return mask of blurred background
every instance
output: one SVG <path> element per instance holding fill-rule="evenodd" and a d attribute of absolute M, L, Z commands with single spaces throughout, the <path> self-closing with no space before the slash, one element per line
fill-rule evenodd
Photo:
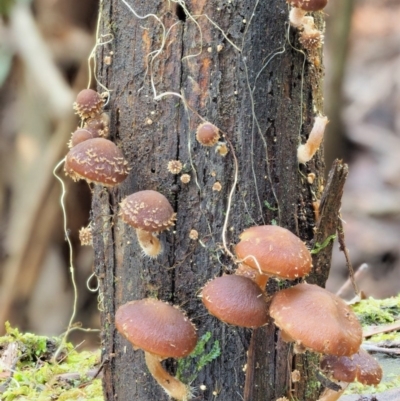
<path fill-rule="evenodd" d="M 66 143 L 78 123 L 71 106 L 76 93 L 88 85 L 87 61 L 94 44 L 98 2 L 94 0 L 35 0 L 31 2 L 11 0 L 0 0 L 0 332 L 6 319 L 22 329 L 49 335 L 58 334 L 65 330 L 71 313 L 73 295 L 69 277 L 68 249 L 63 230 L 62 212 L 59 205 L 60 185 L 52 175 L 53 168 L 67 151 Z M 358 285 L 367 295 L 382 298 L 397 294 L 400 290 L 400 5 L 399 0 L 335 0 L 326 10 L 325 62 L 326 66 L 325 93 L 326 113 L 331 120 L 325 142 L 327 170 L 335 157 L 343 158 L 350 166 L 350 174 L 345 190 L 342 209 L 347 244 L 354 267 L 369 265 L 359 276 Z M 86 281 L 93 271 L 93 249 L 79 245 L 78 230 L 89 223 L 91 192 L 85 183 L 72 184 L 72 180 L 66 180 L 68 195 L 66 199 L 69 235 L 74 245 L 74 258 L 79 295 L 79 311 L 76 321 L 84 322 L 85 327 L 98 328 L 97 295 L 86 288 Z M 348 278 L 344 256 L 335 244 L 333 264 L 327 288 L 335 293 Z M 97 336 L 85 335 L 86 346 L 97 345 Z M 353 295 L 349 285 L 342 295 L 350 299 Z M 75 332 L 75 341 L 81 341 Z"/>

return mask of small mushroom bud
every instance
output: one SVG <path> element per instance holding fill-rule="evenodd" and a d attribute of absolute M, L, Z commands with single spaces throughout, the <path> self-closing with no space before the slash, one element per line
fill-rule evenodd
<path fill-rule="evenodd" d="M 297 152 L 298 161 L 300 164 L 304 164 L 308 162 L 313 157 L 320 146 L 323 138 L 326 126 L 329 121 L 326 116 L 322 117 L 317 116 L 315 119 L 314 125 L 309 136 L 306 143 L 299 146 Z"/>
<path fill-rule="evenodd" d="M 210 147 L 214 146 L 217 142 L 218 143 L 220 136 L 218 128 L 214 125 L 209 122 L 206 122 L 199 125 L 196 132 L 196 138 L 201 145 Z"/>
<path fill-rule="evenodd" d="M 107 113 L 104 112 L 99 115 L 94 116 L 94 117 L 87 120 L 84 126 L 84 128 L 88 130 L 94 134 L 94 137 L 101 137 L 106 138 L 108 137 L 109 129 L 109 117 Z"/>
<path fill-rule="evenodd" d="M 91 89 L 85 89 L 78 93 L 76 100 L 73 105 L 75 112 L 83 119 L 91 118 L 99 114 L 103 106 L 103 99 L 100 94 L 95 91 Z"/>
<path fill-rule="evenodd" d="M 293 7 L 301 9 L 308 12 L 319 11 L 326 7 L 328 0 L 288 0 L 287 2 Z"/>
<path fill-rule="evenodd" d="M 183 167 L 181 162 L 178 160 L 172 160 L 168 162 L 167 169 L 170 173 L 174 174 L 178 174 L 181 172 L 182 168 Z"/>
<path fill-rule="evenodd" d="M 182 174 L 180 178 L 181 182 L 185 184 L 189 183 L 191 179 L 190 175 L 188 174 Z"/>
<path fill-rule="evenodd" d="M 155 234 L 168 229 L 174 224 L 176 217 L 172 207 L 165 196 L 153 190 L 140 191 L 130 195 L 123 200 L 120 205 L 120 214 L 123 221 L 136 229 L 139 244 L 145 254 L 153 258 L 158 256 L 162 251 L 162 246 Z"/>
<path fill-rule="evenodd" d="M 84 141 L 98 137 L 93 134 L 93 132 L 83 128 L 79 128 L 73 133 L 69 142 L 68 143 L 68 147 L 71 148 L 75 146 Z"/>
<path fill-rule="evenodd" d="M 106 186 L 114 186 L 124 181 L 127 176 L 130 169 L 127 162 L 124 157 L 121 150 L 112 142 L 103 138 L 93 138 L 80 143 L 72 148 L 67 154 L 64 167 L 65 173 L 71 177 L 75 181 L 83 179 L 90 183 L 92 182 Z"/>

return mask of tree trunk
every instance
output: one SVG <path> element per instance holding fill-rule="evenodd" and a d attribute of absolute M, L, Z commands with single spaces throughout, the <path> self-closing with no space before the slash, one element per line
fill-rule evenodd
<path fill-rule="evenodd" d="M 159 22 L 153 16 L 139 20 L 121 0 L 103 0 L 101 34 L 113 34 L 112 42 L 98 49 L 99 80 L 112 91 L 108 108 L 111 118 L 110 137 L 122 149 L 132 168 L 129 178 L 115 189 L 94 188 L 93 211 L 96 271 L 100 282 L 103 334 L 103 357 L 110 362 L 104 366 L 104 387 L 107 400 L 134 401 L 167 400 L 167 396 L 149 374 L 141 351 L 134 351 L 114 328 L 114 314 L 117 307 L 125 302 L 152 296 L 182 307 L 197 326 L 199 336 L 211 332 L 211 339 L 206 346 L 207 353 L 215 341 L 219 341 L 221 355 L 199 371 L 192 385 L 197 389 L 197 400 L 250 401 L 270 401 L 291 394 L 299 400 L 315 400 L 319 390 L 315 378 L 315 356 L 310 354 L 294 360 L 290 346 L 280 340 L 279 333 L 272 323 L 255 331 L 251 342 L 252 331 L 227 325 L 208 315 L 198 295 L 206 281 L 236 268 L 234 261 L 229 255 L 241 232 L 250 226 L 275 223 L 289 229 L 312 246 L 315 224 L 313 201 L 321 198 L 324 165 L 320 151 L 306 167 L 299 169 L 296 153 L 300 141 L 304 143 L 317 113 L 322 113 L 321 66 L 316 59 L 312 65 L 304 61 L 304 53 L 294 49 L 288 42 L 288 8 L 284 0 L 244 1 L 190 0 L 185 3 L 190 16 L 176 2 L 156 0 L 131 0 L 130 4 L 139 16 L 155 13 L 164 23 L 168 34 L 166 38 Z M 144 258 L 133 229 L 118 218 L 118 203 L 127 195 L 143 189 L 157 190 L 167 197 L 177 213 L 175 229 L 160 235 L 165 251 L 156 259 Z M 195 140 L 195 131 L 204 118 L 219 127 L 230 151 L 224 158 L 213 148 L 204 148 Z M 166 169 L 169 160 L 180 160 L 192 180 L 187 185 Z M 310 280 L 323 285 L 329 269 L 330 248 L 324 248 L 325 262 L 311 274 Z M 320 231 L 319 243 L 334 232 L 341 190 L 339 184 L 338 204 L 326 213 L 330 226 Z M 295 367 L 300 371 L 302 381 L 291 388 L 290 373 Z M 298 48 L 297 33 L 291 28 L 289 36 L 291 44 Z M 278 283 L 273 281 L 267 288 L 270 294 L 278 290 Z M 317 177 L 310 185 L 305 176 L 312 171 Z M 176 361 L 167 361 L 167 368 L 174 374 Z M 189 238 L 191 229 L 199 233 L 198 241 Z M 174 92 L 182 97 L 174 95 L 159 96 L 164 92 Z M 162 46 L 162 52 L 155 57 L 153 52 Z M 280 282 L 279 288 L 291 284 Z"/>

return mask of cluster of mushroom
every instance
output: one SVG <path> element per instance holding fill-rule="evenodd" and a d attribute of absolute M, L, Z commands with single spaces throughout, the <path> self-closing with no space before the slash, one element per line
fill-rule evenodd
<path fill-rule="evenodd" d="M 362 328 L 355 315 L 347 304 L 335 295 L 316 285 L 301 283 L 277 292 L 269 303 L 265 294 L 265 286 L 270 277 L 292 280 L 306 276 L 313 266 L 310 253 L 303 242 L 288 230 L 277 226 L 259 226 L 247 229 L 240 236 L 241 241 L 236 245 L 235 252 L 240 264 L 234 275 L 227 275 L 213 279 L 205 285 L 202 291 L 202 301 L 209 312 L 223 322 L 243 327 L 255 328 L 267 324 L 271 316 L 276 326 L 281 330 L 281 337 L 285 342 L 295 342 L 295 352 L 302 352 L 308 350 L 329 356 L 329 365 L 336 358 L 344 358 L 356 362 L 357 368 L 352 369 L 363 371 L 370 365 L 380 366 L 375 362 L 368 361 L 366 365 L 358 365 L 359 361 L 358 354 L 362 340 Z M 318 401 L 335 401 L 341 394 L 342 388 L 338 387 L 338 391 L 331 391 L 328 399 L 326 394 Z M 374 379 L 369 384 L 378 384 L 382 374 L 380 368 L 371 375 Z M 354 375 L 354 379 L 362 381 L 365 375 Z M 330 372 L 327 368 L 328 362 L 323 362 L 323 366 Z M 375 360 L 367 354 L 371 361 Z"/>
<path fill-rule="evenodd" d="M 315 26 L 314 17 L 305 15 L 309 12 L 321 11 L 327 4 L 329 0 L 286 0 L 292 7 L 289 17 L 291 25 L 301 30 L 299 39 L 305 49 L 312 51 L 321 47 L 323 42 L 323 35 Z"/>
<path fill-rule="evenodd" d="M 70 150 L 66 156 L 64 168 L 65 172 L 75 181 L 83 179 L 90 183 L 95 183 L 110 187 L 118 184 L 125 180 L 130 170 L 121 150 L 111 141 L 105 138 L 108 134 L 108 118 L 107 114 L 102 112 L 103 104 L 103 99 L 100 94 L 93 90 L 89 89 L 85 89 L 78 94 L 74 106 L 75 111 L 81 118 L 83 123 L 83 127 L 78 129 L 73 133 L 69 143 Z"/>

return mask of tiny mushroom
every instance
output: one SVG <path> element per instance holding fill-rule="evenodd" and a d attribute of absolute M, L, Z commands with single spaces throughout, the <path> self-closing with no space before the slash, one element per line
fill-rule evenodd
<path fill-rule="evenodd" d="M 147 367 L 152 375 L 169 396 L 177 400 L 188 401 L 192 396 L 190 387 L 184 384 L 164 370 L 161 361 L 167 358 L 181 358 L 190 354 L 195 348 L 197 341 L 196 329 L 187 317 L 176 307 L 155 299 L 147 298 L 124 304 L 117 309 L 115 320 L 116 328 L 133 346 L 144 350 Z"/>
<path fill-rule="evenodd" d="M 95 135 L 93 136 L 106 138 L 108 136 L 109 130 L 109 117 L 107 113 L 104 112 L 91 118 L 85 121 L 84 128 L 90 131 L 91 132 Z"/>
<path fill-rule="evenodd" d="M 235 252 L 241 264 L 237 270 L 237 274 L 245 275 L 253 279 L 261 288 L 265 288 L 266 283 L 269 277 L 274 277 L 292 280 L 305 276 L 310 272 L 312 265 L 311 255 L 304 243 L 295 235 L 288 230 L 279 226 L 269 225 L 251 227 L 245 230 L 240 236 L 240 241 L 235 248 Z"/>
<path fill-rule="evenodd" d="M 301 283 L 290 288 L 280 291 L 273 296 L 270 307 L 270 315 L 282 332 L 282 338 L 286 341 L 294 341 L 298 347 L 306 348 L 325 355 L 346 356 L 352 355 L 359 350 L 362 340 L 362 328 L 356 316 L 349 306 L 337 296 L 316 285 Z"/>
<path fill-rule="evenodd" d="M 103 99 L 101 95 L 97 92 L 91 89 L 84 89 L 78 93 L 76 100 L 73 105 L 75 112 L 83 119 L 90 118 L 100 114 L 101 110 L 103 106 Z"/>
<path fill-rule="evenodd" d="M 218 128 L 216 126 L 209 122 L 204 122 L 198 126 L 196 133 L 196 138 L 198 142 L 204 146 L 212 147 L 213 146 L 218 143 L 220 136 Z"/>
<path fill-rule="evenodd" d="M 268 306 L 263 292 L 258 285 L 249 278 L 237 275 L 226 275 L 214 279 L 208 282 L 204 287 L 201 294 L 203 303 L 211 314 L 226 323 L 238 326 L 251 328 L 260 327 L 266 324 L 269 319 Z"/>
<path fill-rule="evenodd" d="M 73 132 L 70 140 L 68 143 L 68 147 L 71 148 L 75 146 L 84 141 L 98 137 L 98 135 L 96 135 L 92 132 L 84 128 L 78 128 L 77 130 Z"/>
<path fill-rule="evenodd" d="M 162 246 L 155 234 L 168 229 L 173 226 L 176 219 L 176 214 L 165 196 L 156 191 L 150 190 L 144 190 L 132 194 L 123 199 L 120 205 L 120 214 L 123 221 L 136 229 L 139 244 L 146 255 L 153 257 L 157 257 L 162 251 Z"/>
<path fill-rule="evenodd" d="M 337 391 L 327 388 L 323 392 L 318 400 L 319 401 L 337 401 L 350 383 L 357 381 L 365 385 L 375 385 L 379 384 L 382 378 L 382 368 L 376 360 L 364 350 L 361 347 L 360 350 L 355 354 L 351 356 L 334 356 L 330 355 L 323 358 L 321 362 L 321 367 L 328 377 L 341 385 L 341 390 Z"/>
<path fill-rule="evenodd" d="M 64 168 L 66 174 L 70 176 L 75 181 L 83 179 L 90 183 L 92 182 L 106 186 L 114 186 L 125 180 L 130 170 L 121 150 L 112 142 L 103 138 L 96 138 L 86 140 L 78 144 L 71 149 L 66 156 Z"/>

